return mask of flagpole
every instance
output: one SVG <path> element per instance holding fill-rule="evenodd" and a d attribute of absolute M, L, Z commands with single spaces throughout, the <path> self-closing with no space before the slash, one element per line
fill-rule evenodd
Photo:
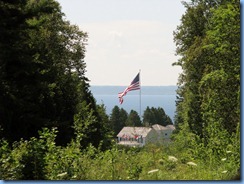
<path fill-rule="evenodd" d="M 140 76 L 139 80 L 140 88 L 140 105 L 139 103 L 140 107 L 140 120 L 141 118 L 141 68 L 139 71 L 139 76 Z"/>

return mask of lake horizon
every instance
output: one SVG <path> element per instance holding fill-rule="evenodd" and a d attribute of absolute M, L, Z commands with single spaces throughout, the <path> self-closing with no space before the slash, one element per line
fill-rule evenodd
<path fill-rule="evenodd" d="M 136 110 L 139 115 L 143 116 L 144 111 L 148 107 L 153 107 L 157 108 L 159 107 L 163 108 L 165 112 L 171 119 L 174 123 L 174 118 L 176 107 L 176 92 L 177 86 L 141 86 L 141 90 L 132 91 L 128 92 L 126 96 L 123 97 L 124 101 L 123 104 L 119 104 L 118 93 L 123 91 L 127 86 L 91 86 L 90 89 L 98 105 L 103 103 L 106 108 L 106 114 L 111 115 L 112 110 L 116 105 L 121 108 L 125 109 L 128 113 L 132 110 Z M 141 108 L 140 105 L 140 99 L 141 101 Z M 140 92 L 141 94 L 141 100 L 140 97 Z"/>

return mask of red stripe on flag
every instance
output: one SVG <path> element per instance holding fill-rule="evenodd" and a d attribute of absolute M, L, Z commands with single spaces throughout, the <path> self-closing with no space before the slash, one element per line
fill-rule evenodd
<path fill-rule="evenodd" d="M 137 74 L 137 75 L 128 87 L 122 92 L 118 93 L 119 101 L 121 105 L 123 102 L 123 95 L 124 97 L 127 93 L 127 92 L 135 90 L 139 90 L 140 88 L 140 73 Z"/>

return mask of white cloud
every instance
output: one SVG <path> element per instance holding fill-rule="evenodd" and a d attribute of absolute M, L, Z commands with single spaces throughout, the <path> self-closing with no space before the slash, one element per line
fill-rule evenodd
<path fill-rule="evenodd" d="M 180 69 L 177 67 L 172 67 L 172 63 L 178 59 L 174 55 L 175 47 L 173 41 L 173 31 L 176 26 L 169 24 L 165 25 L 158 21 L 150 21 L 128 20 L 126 21 L 115 21 L 94 23 L 84 24 L 80 29 L 87 32 L 89 36 L 86 56 L 85 60 L 87 64 L 87 76 L 91 81 L 92 85 L 100 84 L 109 85 L 128 85 L 140 68 L 142 71 L 142 85 L 176 85 L 178 76 Z"/>

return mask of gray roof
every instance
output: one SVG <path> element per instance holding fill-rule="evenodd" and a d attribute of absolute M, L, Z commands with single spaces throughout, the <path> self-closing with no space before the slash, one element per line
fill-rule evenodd
<path fill-rule="evenodd" d="M 174 125 L 170 125 L 164 126 L 157 124 L 156 124 L 151 127 L 157 131 L 164 130 L 175 130 L 175 129 Z"/>
<path fill-rule="evenodd" d="M 124 127 L 119 133 L 117 136 L 118 137 L 123 137 L 121 136 L 126 135 L 132 137 L 136 135 L 140 135 L 139 136 L 141 135 L 142 137 L 146 137 L 148 133 L 152 130 L 152 128 L 146 127 Z"/>
<path fill-rule="evenodd" d="M 168 129 L 175 130 L 175 126 L 173 125 L 168 125 L 166 126 Z"/>
<path fill-rule="evenodd" d="M 157 131 L 163 130 L 167 130 L 167 128 L 161 125 L 157 124 L 156 124 L 151 127 Z"/>
<path fill-rule="evenodd" d="M 171 131 L 175 130 L 175 129 L 174 125 L 167 125 L 166 127 L 158 124 L 156 124 L 151 127 L 153 128 L 147 127 L 125 127 L 118 133 L 117 137 L 121 137 L 125 136 L 134 137 L 135 135 L 139 135 L 139 136 L 141 135 L 142 137 L 146 137 L 149 132 L 154 129 L 155 130 L 158 132 L 158 131 L 167 130 L 173 130 Z"/>

